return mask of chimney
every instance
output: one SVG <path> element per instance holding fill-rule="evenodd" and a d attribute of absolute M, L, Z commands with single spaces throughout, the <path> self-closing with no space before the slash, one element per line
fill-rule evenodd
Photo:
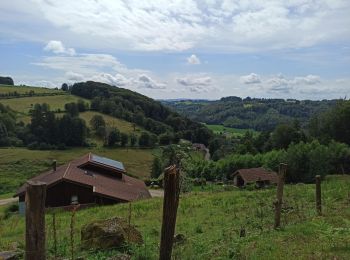
<path fill-rule="evenodd" d="M 57 161 L 55 160 L 53 160 L 52 166 L 53 168 L 54 173 L 55 172 L 57 167 Z"/>

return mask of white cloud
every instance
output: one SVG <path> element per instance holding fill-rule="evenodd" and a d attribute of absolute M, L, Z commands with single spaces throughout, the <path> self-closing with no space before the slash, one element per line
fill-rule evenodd
<path fill-rule="evenodd" d="M 269 89 L 271 91 L 289 93 L 294 89 L 297 87 L 302 87 L 306 85 L 313 85 L 320 84 L 321 80 L 320 76 L 315 75 L 299 76 L 292 78 L 287 78 L 281 74 L 279 74 L 279 75 L 268 78 L 264 83 Z"/>
<path fill-rule="evenodd" d="M 84 76 L 82 74 L 76 73 L 72 71 L 69 71 L 65 73 L 65 78 L 70 81 L 77 82 L 82 81 L 84 80 Z"/>
<path fill-rule="evenodd" d="M 317 84 L 321 82 L 321 80 L 320 76 L 314 75 L 308 75 L 304 77 L 295 77 L 294 79 L 294 83 L 296 84 L 300 84 L 313 85 Z"/>
<path fill-rule="evenodd" d="M 135 82 L 136 82 L 139 88 L 156 89 L 164 89 L 166 88 L 166 84 L 157 82 L 150 77 L 144 74 L 141 74 Z"/>
<path fill-rule="evenodd" d="M 102 73 L 95 75 L 90 78 L 86 79 L 88 80 L 92 80 L 93 81 L 106 83 L 113 86 L 122 87 L 127 86 L 130 82 L 130 80 L 123 76 L 124 75 L 118 74 L 112 75 L 108 73 Z"/>
<path fill-rule="evenodd" d="M 215 89 L 216 88 L 212 86 L 212 78 L 208 76 L 200 76 L 202 77 L 194 76 L 185 76 L 187 77 L 176 78 L 176 82 L 181 85 L 186 86 L 191 92 L 195 92 L 199 93 L 204 92 L 208 92 Z"/>
<path fill-rule="evenodd" d="M 66 54 L 72 56 L 74 56 L 76 53 L 74 49 L 72 48 L 66 48 L 61 41 L 52 40 L 47 43 L 47 44 L 44 48 L 45 51 L 50 51 L 56 54 Z"/>
<path fill-rule="evenodd" d="M 84 74 L 96 74 L 97 72 L 116 71 L 126 71 L 127 69 L 124 65 L 119 62 L 114 56 L 107 54 L 81 54 L 79 53 L 74 56 L 65 55 L 44 57 L 41 61 L 32 64 L 56 70 L 67 71 L 73 71 L 77 73 Z"/>
<path fill-rule="evenodd" d="M 89 0 L 73 1 L 67 0 L 55 1 L 33 0 L 28 4 L 22 0 L 14 0 L 4 5 L 5 11 L 0 16 L 0 34 L 10 38 L 29 38 L 36 41 L 55 37 L 59 31 L 60 39 L 74 46 L 94 48 L 125 49 L 153 51 L 160 50 L 181 51 L 195 48 L 227 50 L 238 52 L 297 48 L 317 45 L 328 43 L 339 43 L 350 40 L 350 26 L 343 26 L 350 23 L 350 2 L 346 0 L 321 0 L 317 1 L 311 0 L 284 1 L 270 0 L 240 0 L 236 1 L 224 0 L 211 1 L 189 0 L 170 1 L 166 0 L 148 1 L 93 1 Z"/>
<path fill-rule="evenodd" d="M 192 54 L 191 56 L 187 58 L 187 60 L 188 64 L 197 65 L 201 64 L 201 61 L 200 60 L 196 55 Z"/>
<path fill-rule="evenodd" d="M 240 82 L 244 84 L 256 84 L 261 83 L 261 80 L 259 75 L 254 73 L 251 73 L 251 74 L 243 76 L 240 77 Z"/>

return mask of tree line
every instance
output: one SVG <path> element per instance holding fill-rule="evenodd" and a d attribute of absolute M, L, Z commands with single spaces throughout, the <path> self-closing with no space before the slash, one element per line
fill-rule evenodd
<path fill-rule="evenodd" d="M 286 99 L 274 99 L 252 98 L 248 97 L 243 99 L 239 97 L 225 97 L 220 100 L 212 101 L 201 100 L 193 101 L 189 100 L 181 101 L 164 101 L 162 102 L 181 114 L 188 117 L 193 120 L 210 124 L 220 124 L 229 127 L 243 129 L 253 129 L 259 131 L 272 131 L 277 125 L 287 123 L 296 119 L 300 122 L 301 126 L 305 127 L 310 119 L 315 115 L 323 112 L 332 107 L 334 107 L 339 100 L 325 100 L 319 101 Z"/>
<path fill-rule="evenodd" d="M 183 160 L 184 170 L 191 178 L 204 178 L 208 180 L 226 180 L 230 179 L 234 171 L 243 168 L 265 167 L 265 168 L 276 171 L 279 163 L 286 162 L 288 166 L 287 181 L 292 183 L 303 182 L 313 182 L 315 175 L 340 174 L 350 173 L 350 124 L 350 101 L 337 101 L 337 104 L 330 109 L 313 117 L 303 129 L 297 120 L 287 124 L 280 124 L 272 131 L 265 131 L 258 134 L 254 134 L 248 130 L 242 137 L 228 137 L 224 135 L 216 135 L 209 143 L 209 148 L 213 159 L 209 161 L 197 156 L 188 156 Z M 155 158 L 153 165 L 153 177 L 157 177 L 160 173 L 159 169 L 163 168 L 162 162 L 167 161 L 167 153 L 162 153 L 160 157 Z"/>
<path fill-rule="evenodd" d="M 65 89 L 73 94 L 91 100 L 91 110 L 98 111 L 102 113 L 134 123 L 144 128 L 148 131 L 156 135 L 163 135 L 162 140 L 171 139 L 170 142 L 175 142 L 181 138 L 194 142 L 208 144 L 209 140 L 212 138 L 213 134 L 208 128 L 201 124 L 193 121 L 171 110 L 163 105 L 159 102 L 140 94 L 127 89 L 115 87 L 102 83 L 90 81 L 72 84 Z"/>
<path fill-rule="evenodd" d="M 31 122 L 26 125 L 22 122 L 16 123 L 16 112 L 5 106 L 0 103 L 0 146 L 26 146 L 30 149 L 39 149 L 43 150 L 60 149 L 65 149 L 69 147 L 87 146 L 94 145 L 89 142 L 88 137 L 95 137 L 102 140 L 104 146 L 111 147 L 119 146 L 124 147 L 129 146 L 133 147 L 137 146 L 151 148 L 159 145 L 166 145 L 180 142 L 170 133 L 164 133 L 159 136 L 143 130 L 139 135 L 135 132 L 129 133 L 123 133 L 116 127 L 108 127 L 102 115 L 94 115 L 90 121 L 86 122 L 79 117 L 79 113 L 89 110 L 89 104 L 80 99 L 78 101 L 65 104 L 65 109 L 64 113 L 60 113 L 50 110 L 49 104 L 35 104 L 30 111 Z"/>

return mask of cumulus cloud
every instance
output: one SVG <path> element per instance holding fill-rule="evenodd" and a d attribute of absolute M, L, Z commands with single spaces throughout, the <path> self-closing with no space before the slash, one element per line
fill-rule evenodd
<path fill-rule="evenodd" d="M 294 83 L 296 84 L 300 84 L 313 85 L 317 84 L 321 82 L 321 80 L 320 76 L 314 75 L 308 75 L 304 77 L 295 77 L 294 79 Z"/>
<path fill-rule="evenodd" d="M 261 83 L 261 80 L 259 75 L 254 73 L 251 73 L 251 74 L 243 76 L 240 77 L 240 82 L 244 84 L 256 84 Z"/>
<path fill-rule="evenodd" d="M 141 74 L 135 82 L 136 82 L 139 88 L 156 89 L 164 89 L 166 88 L 166 84 L 158 82 L 154 80 L 150 77 L 144 74 Z"/>
<path fill-rule="evenodd" d="M 66 54 L 72 56 L 74 56 L 76 53 L 74 49 L 72 48 L 66 48 L 61 41 L 52 40 L 47 43 L 47 44 L 44 48 L 45 51 L 50 51 L 56 54 Z"/>
<path fill-rule="evenodd" d="M 209 92 L 209 91 L 214 89 L 214 87 L 212 85 L 212 78 L 208 76 L 199 77 L 185 76 L 187 77 L 176 78 L 176 82 L 181 85 L 188 87 L 188 89 L 192 92 L 198 92 L 196 93 L 205 92 Z"/>
<path fill-rule="evenodd" d="M 82 74 L 76 73 L 72 71 L 69 71 L 65 73 L 65 78 L 70 81 L 77 82 L 82 81 L 84 80 L 84 76 Z"/>
<path fill-rule="evenodd" d="M 269 78 L 265 81 L 265 85 L 268 86 L 269 90 L 272 91 L 280 92 L 289 93 L 296 87 L 298 87 L 308 85 L 315 85 L 321 83 L 321 79 L 320 76 L 315 75 L 299 76 L 292 78 L 287 78 L 281 74 L 278 75 L 270 78 Z"/>
<path fill-rule="evenodd" d="M 112 75 L 108 73 L 100 73 L 100 74 L 92 76 L 92 77 L 87 80 L 89 80 L 106 83 L 113 86 L 122 87 L 127 86 L 130 82 L 130 80 L 123 76 L 124 75 L 118 74 Z"/>
<path fill-rule="evenodd" d="M 201 61 L 200 60 L 196 55 L 192 54 L 191 56 L 187 58 L 187 60 L 188 64 L 197 65 L 201 64 Z"/>

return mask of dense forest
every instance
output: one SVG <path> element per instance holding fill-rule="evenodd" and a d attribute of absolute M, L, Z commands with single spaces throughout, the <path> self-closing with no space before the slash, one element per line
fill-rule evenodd
<path fill-rule="evenodd" d="M 177 142 L 180 138 L 195 142 L 207 144 L 213 135 L 211 131 L 201 124 L 196 122 L 173 111 L 159 102 L 140 94 L 127 89 L 120 88 L 97 82 L 89 81 L 88 82 L 76 83 L 66 89 L 74 95 L 82 97 L 91 100 L 91 110 L 98 111 L 136 124 L 157 135 L 166 143 Z"/>
<path fill-rule="evenodd" d="M 190 178 L 204 178 L 208 180 L 225 181 L 231 178 L 232 173 L 240 168 L 263 167 L 277 172 L 279 163 L 283 162 L 288 164 L 287 182 L 313 182 L 315 175 L 340 174 L 350 173 L 350 101 L 341 100 L 323 113 L 316 114 L 309 119 L 303 129 L 296 119 L 288 123 L 279 124 L 271 131 L 263 131 L 257 134 L 248 131 L 242 136 L 235 137 L 217 134 L 210 140 L 209 145 L 212 160 L 205 160 L 199 157 L 184 156 L 186 149 L 172 146 L 173 151 L 169 152 L 169 148 L 164 148 L 162 155 L 154 160 L 153 176 L 157 177 L 160 173 L 158 169 L 165 166 L 159 164 L 172 160 L 176 154 L 180 154 L 184 170 Z"/>
<path fill-rule="evenodd" d="M 289 100 L 280 99 L 243 98 L 232 96 L 226 97 L 216 101 L 209 101 L 201 100 L 193 101 L 189 100 L 179 101 L 161 101 L 166 105 L 172 108 L 179 113 L 199 122 L 203 122 L 209 124 L 221 124 L 227 127 L 246 129 L 253 129 L 259 131 L 272 131 L 278 124 L 288 123 L 294 120 L 298 120 L 303 128 L 307 124 L 309 119 L 315 115 L 321 113 L 334 106 L 338 100 L 325 100 L 319 101 L 287 99 Z"/>

